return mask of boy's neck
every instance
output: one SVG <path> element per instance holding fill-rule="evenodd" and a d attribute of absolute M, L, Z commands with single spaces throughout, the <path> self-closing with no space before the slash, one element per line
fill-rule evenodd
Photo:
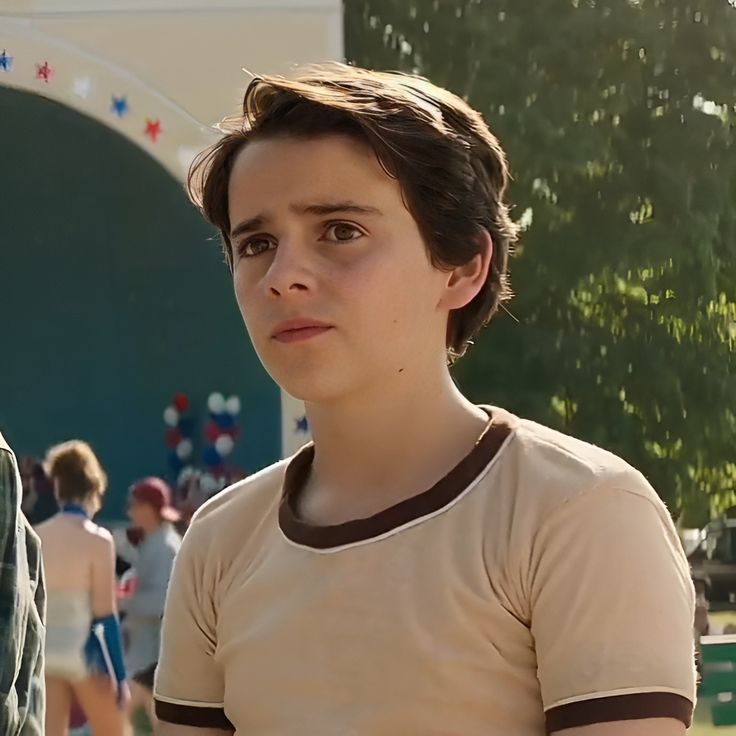
<path fill-rule="evenodd" d="M 488 421 L 487 415 L 463 397 L 446 372 L 430 385 L 401 386 L 394 391 L 384 387 L 373 396 L 365 396 L 327 406 L 308 405 L 307 409 L 316 449 L 313 469 L 305 494 L 319 496 L 327 506 L 332 500 L 349 507 L 352 499 L 360 506 L 360 497 L 371 496 L 362 512 L 371 513 L 371 502 L 380 507 L 386 507 L 425 490 L 454 467 L 471 449 Z"/>

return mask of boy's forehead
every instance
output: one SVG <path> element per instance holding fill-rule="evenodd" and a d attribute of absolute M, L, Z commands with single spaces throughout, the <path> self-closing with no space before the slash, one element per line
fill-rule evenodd
<path fill-rule="evenodd" d="M 394 200 L 399 204 L 403 201 L 398 183 L 386 173 L 372 149 L 366 144 L 347 136 L 332 135 L 311 139 L 284 137 L 258 139 L 246 144 L 235 159 L 229 183 L 229 202 L 231 210 L 262 208 L 269 204 L 338 200 L 364 201 L 368 198 L 375 201 L 375 206 L 383 210 Z"/>
<path fill-rule="evenodd" d="M 368 144 L 352 136 L 337 134 L 330 134 L 317 137 L 306 138 L 283 135 L 255 139 L 246 143 L 236 157 L 234 169 L 250 168 L 264 166 L 278 166 L 305 162 L 314 165 L 321 161 L 330 162 L 341 159 L 346 165 L 357 165 L 371 170 L 374 164 L 381 168 L 373 150 Z"/>

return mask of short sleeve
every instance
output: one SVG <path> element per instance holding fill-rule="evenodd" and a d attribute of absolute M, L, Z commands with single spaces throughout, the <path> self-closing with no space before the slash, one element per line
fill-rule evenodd
<path fill-rule="evenodd" d="M 164 611 L 160 655 L 155 677 L 154 692 L 156 715 L 160 720 L 179 725 L 234 730 L 224 711 L 224 678 L 221 668 L 215 660 L 217 644 L 216 631 L 216 608 L 214 575 L 208 569 L 211 558 L 208 537 L 199 533 L 200 529 L 195 524 L 189 530 L 175 559 Z"/>
<path fill-rule="evenodd" d="M 535 538 L 531 555 L 531 622 L 548 733 L 595 723 L 637 719 L 671 717 L 690 725 L 695 697 L 695 673 L 693 633 L 694 593 L 687 563 L 676 530 L 665 507 L 642 476 L 631 474 L 625 487 L 599 486 L 568 502 L 548 516 Z"/>

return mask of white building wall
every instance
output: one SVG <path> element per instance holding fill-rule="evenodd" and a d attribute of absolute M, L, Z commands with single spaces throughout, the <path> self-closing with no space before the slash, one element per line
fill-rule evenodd
<path fill-rule="evenodd" d="M 193 156 L 217 137 L 211 126 L 225 116 L 237 111 L 249 78 L 248 73 L 284 73 L 299 63 L 343 59 L 342 0 L 0 0 L 0 84 L 24 89 L 58 101 L 100 121 L 144 148 L 177 178 L 183 181 Z M 282 402 L 282 444 L 284 454 L 289 454 L 306 440 L 302 404 L 284 394 Z M 125 98 L 124 113 L 115 110 L 114 101 Z M 160 130 L 158 136 L 151 133 L 151 125 Z"/>

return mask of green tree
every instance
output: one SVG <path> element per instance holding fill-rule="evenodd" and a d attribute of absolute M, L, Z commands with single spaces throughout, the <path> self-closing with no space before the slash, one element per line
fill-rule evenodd
<path fill-rule="evenodd" d="M 507 314 L 502 314 L 456 370 L 458 379 L 471 397 L 496 403 L 616 451 L 642 470 L 674 511 L 685 511 L 687 523 L 695 524 L 736 501 L 736 17 L 730 0 L 431 0 L 345 0 L 347 58 L 362 66 L 418 72 L 462 95 L 483 112 L 509 154 L 514 178 L 510 198 L 525 229 L 512 266 L 512 281 L 518 293 Z"/>

